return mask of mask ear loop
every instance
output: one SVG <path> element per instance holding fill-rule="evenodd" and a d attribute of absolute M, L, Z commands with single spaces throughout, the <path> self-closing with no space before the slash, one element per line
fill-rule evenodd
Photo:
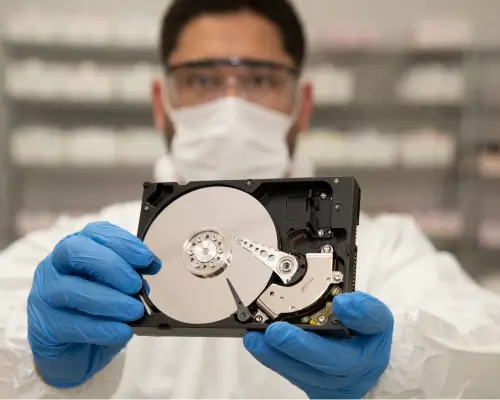
<path fill-rule="evenodd" d="M 304 85 L 303 79 L 299 79 L 297 85 L 293 98 L 293 106 L 292 111 L 289 115 L 290 119 L 290 123 L 289 130 L 292 128 L 297 121 L 301 111 L 302 107 L 302 100 L 300 95 Z M 290 155 L 288 168 L 285 176 L 290 177 L 292 173 L 295 155 L 295 151 Z"/>
<path fill-rule="evenodd" d="M 171 92 L 167 90 L 167 84 L 166 79 L 167 79 L 164 75 L 161 79 L 161 96 L 163 107 L 163 109 L 166 115 L 174 126 L 174 131 L 175 129 L 175 122 L 173 118 L 173 109 L 172 104 L 168 95 Z M 168 153 L 171 153 L 172 149 L 172 144 L 170 144 L 167 149 Z M 174 133 L 174 140 L 175 138 L 175 131 Z"/>
<path fill-rule="evenodd" d="M 290 112 L 290 118 L 292 122 L 293 120 L 291 127 L 297 121 L 300 114 L 300 112 L 302 108 L 302 102 L 301 95 L 300 97 L 304 84 L 304 80 L 300 79 L 297 84 L 293 98 L 293 106 L 291 114 Z"/>
<path fill-rule="evenodd" d="M 167 84 L 166 79 L 168 78 L 163 77 L 161 81 L 162 82 L 161 95 L 164 110 L 166 114 L 170 117 L 172 114 L 173 109 L 168 95 L 167 94 Z"/>

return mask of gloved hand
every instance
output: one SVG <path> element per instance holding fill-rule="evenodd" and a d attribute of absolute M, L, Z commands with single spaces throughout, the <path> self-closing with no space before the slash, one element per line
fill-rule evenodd
<path fill-rule="evenodd" d="M 106 366 L 121 350 L 132 337 L 132 329 L 124 323 L 134 321 L 144 316 L 144 305 L 131 295 L 138 294 L 144 283 L 137 270 L 144 274 L 155 274 L 161 269 L 161 262 L 137 237 L 109 223 L 102 222 L 89 224 L 79 233 L 66 237 L 55 248 L 39 265 L 35 272 L 33 284 L 28 300 L 28 338 L 38 372 L 46 383 L 57 388 L 69 388 L 81 385 Z"/>
<path fill-rule="evenodd" d="M 321 337 L 313 333 L 304 331 L 287 323 L 278 322 L 269 326 L 265 333 L 251 332 L 244 337 L 244 346 L 256 359 L 288 380 L 307 394 L 309 398 L 334 399 L 359 399 L 366 395 L 375 385 L 386 368 L 389 362 L 393 328 L 393 317 L 391 312 L 382 302 L 362 292 L 355 292 L 338 296 L 333 301 L 333 311 L 343 326 L 356 332 L 355 336 L 349 339 L 336 339 Z"/>

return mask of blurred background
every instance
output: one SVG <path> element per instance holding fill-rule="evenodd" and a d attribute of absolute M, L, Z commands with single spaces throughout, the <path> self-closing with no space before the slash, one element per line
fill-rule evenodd
<path fill-rule="evenodd" d="M 385 212 L 410 213 L 439 248 L 455 253 L 469 273 L 484 284 L 500 290 L 500 33 L 498 29 L 499 0 L 294 0 L 307 27 L 311 50 L 306 74 L 316 85 L 317 106 L 310 133 L 304 137 L 301 147 L 313 157 L 320 175 L 355 175 L 363 188 L 363 211 L 374 215 Z M 114 202 L 140 199 L 143 181 L 151 178 L 152 166 L 164 150 L 161 137 L 153 128 L 149 99 L 151 78 L 160 72 L 156 48 L 160 18 L 168 2 L 164 0 L 0 0 L 0 249 L 31 230 L 48 227 L 60 213 L 75 215 L 95 210 Z"/>

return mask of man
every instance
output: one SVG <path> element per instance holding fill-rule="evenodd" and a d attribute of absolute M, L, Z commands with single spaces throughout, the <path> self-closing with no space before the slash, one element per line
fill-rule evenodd
<path fill-rule="evenodd" d="M 359 229 L 358 289 L 376 297 L 361 293 L 340 295 L 332 306 L 342 323 L 357 332 L 352 340 L 325 339 L 280 323 L 272 325 L 265 334 L 251 333 L 242 340 L 215 338 L 134 338 L 127 323 L 144 314 L 143 305 L 132 297 L 144 285 L 138 273 L 153 274 L 166 267 L 131 233 L 136 232 L 140 203 L 114 205 L 95 215 L 88 215 L 77 219 L 63 218 L 49 230 L 34 233 L 15 243 L 0 256 L 0 393 L 2 397 L 59 398 L 273 397 L 348 398 L 374 397 L 383 398 L 411 398 L 499 397 L 500 385 L 496 383 L 500 364 L 500 301 L 477 286 L 463 273 L 453 256 L 436 251 L 410 219 L 388 215 L 371 221 L 363 216 Z M 312 88 L 299 80 L 305 52 L 302 27 L 287 0 L 175 0 L 164 18 L 161 43 L 161 59 L 167 69 L 167 80 L 153 83 L 154 109 L 157 127 L 166 133 L 168 155 L 157 164 L 157 179 L 162 181 L 256 177 L 305 176 L 313 173 L 300 162 L 296 152 L 297 133 L 306 129 L 312 106 Z"/>

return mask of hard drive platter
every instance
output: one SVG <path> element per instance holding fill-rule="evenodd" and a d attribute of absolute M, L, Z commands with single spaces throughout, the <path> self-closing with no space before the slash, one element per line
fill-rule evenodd
<path fill-rule="evenodd" d="M 276 321 L 287 321 L 304 329 L 331 336 L 348 336 L 349 332 L 341 326 L 331 309 L 334 296 L 355 290 L 356 246 L 356 228 L 359 221 L 360 189 L 353 177 L 332 178 L 228 181 L 218 182 L 192 182 L 185 185 L 174 183 L 145 183 L 138 236 L 163 261 L 162 269 L 156 276 L 144 276 L 149 285 L 149 293 L 142 292 L 139 297 L 147 309 L 144 318 L 131 324 L 136 335 L 157 336 L 220 336 L 239 337 L 252 330 L 264 331 L 268 325 Z"/>

